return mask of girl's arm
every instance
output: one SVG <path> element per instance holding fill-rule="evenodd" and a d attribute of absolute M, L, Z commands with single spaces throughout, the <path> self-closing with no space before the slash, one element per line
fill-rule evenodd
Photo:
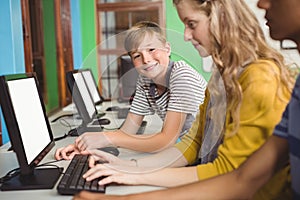
<path fill-rule="evenodd" d="M 83 199 L 87 197 L 90 199 L 97 198 L 101 199 L 122 200 L 120 199 L 129 200 L 141 199 L 145 200 L 160 199 L 163 197 L 167 197 L 173 200 L 178 200 L 223 199 L 248 199 L 252 198 L 256 191 L 265 184 L 276 171 L 279 168 L 287 162 L 288 158 L 288 144 L 287 140 L 276 136 L 271 136 L 264 146 L 250 157 L 240 168 L 224 175 L 219 176 L 202 181 L 200 181 L 182 186 L 175 187 L 170 189 L 162 190 L 151 192 L 136 194 L 121 196 L 105 196 L 102 194 L 96 194 L 85 192 L 78 195 L 73 199 Z M 172 181 L 178 181 L 174 178 L 177 176 L 172 176 Z"/>
<path fill-rule="evenodd" d="M 166 187 L 172 187 L 186 184 L 194 182 L 198 180 L 196 167 L 171 168 L 167 168 L 163 169 L 159 168 L 138 168 L 126 167 L 117 165 L 105 164 L 98 164 L 86 172 L 83 177 L 88 181 L 92 180 L 99 177 L 103 177 L 99 183 L 101 185 L 106 185 L 112 183 L 124 184 L 129 185 L 150 185 Z"/>

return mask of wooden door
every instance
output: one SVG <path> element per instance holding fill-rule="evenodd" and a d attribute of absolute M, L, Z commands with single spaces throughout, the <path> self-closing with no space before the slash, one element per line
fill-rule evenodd
<path fill-rule="evenodd" d="M 39 83 L 39 88 L 42 94 L 45 103 L 47 103 L 48 97 L 46 88 L 46 76 L 44 48 L 43 20 L 42 16 L 43 16 L 42 2 L 39 0 L 21 0 L 22 10 L 23 32 L 25 66 L 26 72 L 35 72 Z"/>
<path fill-rule="evenodd" d="M 36 72 L 46 105 L 48 101 L 46 76 L 46 67 L 53 67 L 51 66 L 45 66 L 44 46 L 43 19 L 43 6 L 41 0 L 21 0 L 22 6 L 23 33 L 24 37 L 24 49 L 26 72 Z M 56 40 L 57 68 L 57 72 L 59 100 L 59 106 L 63 107 L 72 102 L 71 96 L 67 88 L 65 76 L 66 71 L 69 71 L 73 69 L 73 59 L 71 35 L 70 0 L 54 0 L 54 13 L 53 18 L 55 18 Z"/>
<path fill-rule="evenodd" d="M 55 0 L 55 18 L 56 34 L 57 56 L 58 77 L 59 83 L 59 92 L 60 106 L 63 107 L 67 105 L 73 101 L 67 87 L 66 80 L 66 72 L 73 69 L 73 58 L 72 47 L 71 24 L 70 1 L 71 0 Z"/>

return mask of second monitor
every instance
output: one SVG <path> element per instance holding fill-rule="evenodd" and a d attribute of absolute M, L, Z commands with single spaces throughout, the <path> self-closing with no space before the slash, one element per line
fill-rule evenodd
<path fill-rule="evenodd" d="M 86 85 L 88 88 L 91 94 L 93 101 L 95 105 L 101 105 L 104 100 L 102 96 L 100 94 L 94 77 L 91 70 L 89 69 L 82 69 L 80 70 L 82 74 L 85 81 Z"/>
<path fill-rule="evenodd" d="M 76 107 L 79 114 L 82 119 L 82 123 L 78 128 L 77 126 L 76 131 L 72 131 L 73 136 L 74 135 L 79 135 L 85 132 L 93 132 L 102 131 L 102 129 L 101 125 L 107 124 L 110 122 L 106 119 L 97 119 L 99 118 L 98 113 L 96 109 L 95 104 L 93 100 L 90 92 L 86 83 L 84 79 L 84 77 L 80 70 L 73 70 L 68 72 L 67 72 L 66 76 L 68 85 L 68 87 L 72 95 L 72 97 Z M 103 116 L 100 113 L 100 117 Z"/>

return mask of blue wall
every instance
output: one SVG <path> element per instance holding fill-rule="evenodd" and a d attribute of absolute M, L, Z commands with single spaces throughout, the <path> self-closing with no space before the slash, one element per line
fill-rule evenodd
<path fill-rule="evenodd" d="M 20 0 L 1 0 L 0 3 L 0 45 L 0 75 L 6 74 L 21 73 L 25 72 L 24 54 L 23 49 L 23 44 L 22 23 L 21 4 Z M 9 140 L 2 113 L 1 112 L 2 136 L 3 144 L 9 141 Z"/>
<path fill-rule="evenodd" d="M 23 47 L 22 21 L 21 4 L 21 0 L 1 0 L 0 3 L 0 64 L 0 75 L 9 74 L 21 73 L 25 72 L 24 54 Z M 74 67 L 75 69 L 80 67 L 82 63 L 82 47 L 80 13 L 80 0 L 71 0 L 72 35 Z M 2 113 L 0 108 L 0 114 L 2 129 L 2 144 L 8 143 L 9 139 Z"/>
<path fill-rule="evenodd" d="M 81 28 L 80 23 L 81 25 L 80 18 L 80 0 L 73 0 L 69 3 L 71 3 L 71 12 L 72 30 L 72 41 L 73 55 L 73 59 L 74 69 L 79 69 L 82 63 L 82 45 L 81 32 Z"/>

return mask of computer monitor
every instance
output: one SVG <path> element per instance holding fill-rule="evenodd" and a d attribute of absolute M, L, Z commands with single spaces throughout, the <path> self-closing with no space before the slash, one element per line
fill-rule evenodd
<path fill-rule="evenodd" d="M 136 83 L 138 79 L 138 73 L 134 66 L 130 57 L 128 54 L 124 54 L 126 55 L 121 55 L 119 58 L 119 82 L 120 80 L 119 89 L 119 99 L 118 97 L 119 102 L 131 102 L 133 97 L 134 96 L 136 87 Z"/>
<path fill-rule="evenodd" d="M 61 169 L 57 168 L 36 168 L 40 162 L 53 147 L 55 144 L 52 132 L 45 112 L 45 108 L 42 97 L 39 91 L 36 77 L 32 74 L 16 74 L 14 75 L 8 75 L 0 76 L 0 102 L 12 146 L 16 154 L 19 166 L 19 174 L 8 181 L 4 182 L 0 189 L 3 190 L 43 189 L 52 189 L 61 173 Z"/>
<path fill-rule="evenodd" d="M 68 87 L 72 95 L 72 97 L 76 107 L 79 114 L 82 119 L 82 123 L 80 126 L 76 128 L 78 135 L 88 131 L 102 131 L 101 126 L 93 126 L 95 127 L 88 126 L 91 122 L 97 118 L 97 111 L 90 93 L 84 79 L 83 75 L 80 70 L 73 70 L 66 73 L 66 77 L 68 85 Z"/>
<path fill-rule="evenodd" d="M 103 101 L 103 99 L 100 94 L 94 77 L 91 70 L 89 69 L 82 69 L 80 70 L 83 76 L 85 82 L 89 90 L 92 97 L 93 101 L 95 105 L 100 105 Z"/>

